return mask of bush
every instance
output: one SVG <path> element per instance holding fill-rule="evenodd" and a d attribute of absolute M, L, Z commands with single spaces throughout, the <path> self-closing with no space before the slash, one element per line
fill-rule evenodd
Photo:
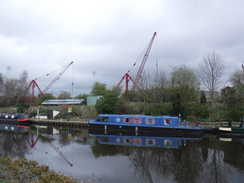
<path fill-rule="evenodd" d="M 39 164 L 35 161 L 31 161 L 26 159 L 21 159 L 13 160 L 9 157 L 1 157 L 0 160 L 0 164 L 1 180 L 11 180 L 11 182 L 37 182 L 35 183 L 42 182 L 61 182 L 74 183 L 79 182 L 74 179 L 74 178 L 62 175 L 63 174 L 55 173 L 54 171 L 50 171 L 48 166 L 42 165 L 37 165 Z"/>
<path fill-rule="evenodd" d="M 234 109 L 230 109 L 227 113 L 226 119 L 227 118 L 229 120 L 236 121 L 240 121 L 240 118 L 241 120 L 244 115 L 244 112 L 237 108 L 232 108 Z"/>

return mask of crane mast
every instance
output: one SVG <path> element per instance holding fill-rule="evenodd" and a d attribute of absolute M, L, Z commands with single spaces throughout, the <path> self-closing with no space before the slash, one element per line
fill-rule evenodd
<path fill-rule="evenodd" d="M 145 53 L 144 57 L 140 66 L 138 72 L 134 81 L 135 81 L 134 86 L 135 88 L 135 86 L 138 82 L 141 77 L 142 72 L 144 68 L 146 62 L 150 52 L 154 39 L 156 35 L 156 31 L 153 35 L 153 36 Z"/>
<path fill-rule="evenodd" d="M 141 77 L 142 72 L 144 68 L 146 62 L 150 52 L 154 39 L 156 35 L 156 31 L 153 35 L 153 36 L 150 42 L 143 59 L 138 71 L 135 79 L 132 78 L 129 74 L 130 71 L 129 71 L 125 74 L 117 85 L 115 89 L 117 89 L 120 84 L 121 84 L 124 79 L 125 79 L 126 85 L 126 90 L 128 90 L 128 85 L 129 81 L 132 81 L 134 85 L 133 89 L 134 88 L 138 87 L 138 82 Z"/>

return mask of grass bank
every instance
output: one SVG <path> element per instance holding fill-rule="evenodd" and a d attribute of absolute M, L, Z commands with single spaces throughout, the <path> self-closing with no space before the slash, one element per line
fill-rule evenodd
<path fill-rule="evenodd" d="M 81 182 L 71 177 L 63 175 L 52 170 L 50 170 L 48 166 L 44 165 L 37 165 L 39 164 L 35 161 L 31 161 L 26 159 L 21 159 L 13 160 L 9 157 L 0 157 L 0 183 L 15 183 L 24 182 L 29 183 L 27 182 L 36 183 L 43 183 L 50 182 L 57 183 L 55 182 L 62 183 L 76 183 Z"/>

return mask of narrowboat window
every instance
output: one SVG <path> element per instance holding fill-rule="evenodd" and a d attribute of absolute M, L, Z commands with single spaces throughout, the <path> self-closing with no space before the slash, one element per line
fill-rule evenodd
<path fill-rule="evenodd" d="M 155 119 L 153 118 L 147 118 L 146 120 L 146 124 L 155 124 Z"/>
<path fill-rule="evenodd" d="M 120 138 L 116 138 L 116 143 L 120 143 L 121 142 Z"/>
<path fill-rule="evenodd" d="M 136 138 L 137 139 L 133 139 L 133 143 L 136 144 L 142 144 L 142 139 Z"/>
<path fill-rule="evenodd" d="M 126 118 L 128 117 L 124 118 L 124 122 L 129 123 L 131 123 L 131 118 Z"/>
<path fill-rule="evenodd" d="M 141 118 L 134 118 L 133 121 L 135 123 L 141 123 Z"/>
<path fill-rule="evenodd" d="M 8 115 L 5 115 L 5 118 L 8 118 Z"/>
<path fill-rule="evenodd" d="M 155 145 L 155 139 L 146 139 L 146 144 L 149 145 Z"/>
<path fill-rule="evenodd" d="M 132 143 L 132 139 L 130 138 L 124 138 L 124 143 L 127 144 L 131 144 Z"/>
<path fill-rule="evenodd" d="M 171 125 L 171 119 L 164 119 L 164 124 L 167 125 Z"/>
<path fill-rule="evenodd" d="M 14 118 L 14 115 L 11 115 L 11 118 Z"/>
<path fill-rule="evenodd" d="M 172 146 L 172 140 L 164 140 L 164 146 Z"/>
<path fill-rule="evenodd" d="M 101 142 L 109 142 L 109 138 L 107 137 L 102 137 Z"/>
<path fill-rule="evenodd" d="M 108 117 L 102 117 L 102 122 L 108 122 Z"/>
<path fill-rule="evenodd" d="M 99 117 L 97 117 L 96 121 L 101 121 L 101 118 Z"/>

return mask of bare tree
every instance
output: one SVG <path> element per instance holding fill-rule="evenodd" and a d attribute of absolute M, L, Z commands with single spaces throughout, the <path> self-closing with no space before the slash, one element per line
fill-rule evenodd
<path fill-rule="evenodd" d="M 214 102 L 214 95 L 216 91 L 218 91 L 224 82 L 223 75 L 224 77 L 225 65 L 223 59 L 217 54 L 214 52 L 208 54 L 204 57 L 203 58 L 199 65 L 199 75 L 202 81 L 204 86 L 210 91 L 210 98 L 211 102 Z"/>
<path fill-rule="evenodd" d="M 236 70 L 230 77 L 229 81 L 230 79 L 230 81 L 233 85 L 233 86 L 241 84 L 244 84 L 244 72 L 241 70 Z"/>
<path fill-rule="evenodd" d="M 3 77 L 1 72 L 0 75 L 0 97 L 3 93 L 3 89 L 4 83 Z"/>
<path fill-rule="evenodd" d="M 21 102 L 24 102 L 24 99 L 27 94 L 26 92 L 28 87 L 27 81 L 28 77 L 28 73 L 25 71 L 23 72 L 22 72 L 19 78 L 20 79 L 6 79 L 3 86 L 3 96 L 5 96 L 5 101 L 7 106 L 12 105 L 18 106 Z"/>
<path fill-rule="evenodd" d="M 14 101 L 16 100 L 17 94 L 18 80 L 16 79 L 7 79 L 4 83 L 3 94 L 5 98 L 5 105 L 7 106 L 14 105 Z"/>
<path fill-rule="evenodd" d="M 71 98 L 71 93 L 67 91 L 61 91 L 58 98 L 63 99 L 71 99 L 72 97 Z"/>
<path fill-rule="evenodd" d="M 18 80 L 17 90 L 16 101 L 16 107 L 20 102 L 23 103 L 24 103 L 24 99 L 28 94 L 27 90 L 28 86 L 27 79 L 28 81 L 28 75 L 27 71 L 23 71 L 20 75 L 19 79 Z"/>

